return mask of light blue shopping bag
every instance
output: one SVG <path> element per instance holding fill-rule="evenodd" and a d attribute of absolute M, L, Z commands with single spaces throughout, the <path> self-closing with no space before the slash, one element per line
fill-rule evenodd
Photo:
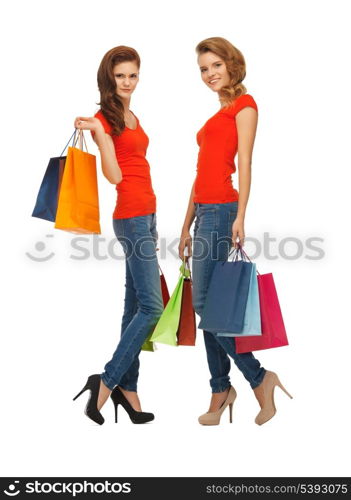
<path fill-rule="evenodd" d="M 217 333 L 218 336 L 233 337 L 255 336 L 262 335 L 259 296 L 257 277 L 256 270 L 256 264 L 252 263 L 252 267 L 250 279 L 249 290 L 244 319 L 244 324 L 242 332 L 234 333 Z"/>

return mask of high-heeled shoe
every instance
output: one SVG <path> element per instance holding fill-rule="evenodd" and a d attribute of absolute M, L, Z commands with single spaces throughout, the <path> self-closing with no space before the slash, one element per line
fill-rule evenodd
<path fill-rule="evenodd" d="M 229 407 L 229 415 L 230 423 L 232 423 L 232 412 L 233 404 L 237 396 L 235 389 L 231 385 L 226 399 L 220 408 L 220 409 L 215 412 L 208 412 L 202 415 L 198 419 L 199 423 L 203 425 L 218 425 L 220 422 L 221 416 L 228 405 Z"/>
<path fill-rule="evenodd" d="M 89 389 L 90 391 L 90 396 L 86 406 L 84 412 L 89 418 L 101 426 L 104 422 L 104 418 L 100 412 L 97 408 L 97 404 L 100 386 L 101 379 L 100 374 L 95 374 L 89 376 L 85 385 L 81 391 L 73 398 L 73 401 L 77 399 L 83 392 Z"/>
<path fill-rule="evenodd" d="M 117 411 L 119 403 L 123 407 L 128 414 L 131 421 L 135 424 L 139 424 L 146 423 L 150 421 L 154 420 L 154 414 L 152 413 L 137 411 L 133 408 L 118 386 L 116 386 L 112 391 L 110 395 L 114 405 L 115 409 L 115 423 L 117 423 Z"/>
<path fill-rule="evenodd" d="M 267 370 L 262 381 L 260 385 L 254 389 L 253 389 L 259 402 L 261 407 L 261 411 L 257 415 L 254 422 L 258 425 L 262 425 L 273 417 L 277 411 L 275 406 L 274 399 L 274 390 L 275 386 L 279 386 L 282 390 L 284 392 L 292 399 L 292 397 L 289 393 L 284 387 L 281 383 L 276 373 Z M 260 399 L 264 402 L 261 405 Z"/>

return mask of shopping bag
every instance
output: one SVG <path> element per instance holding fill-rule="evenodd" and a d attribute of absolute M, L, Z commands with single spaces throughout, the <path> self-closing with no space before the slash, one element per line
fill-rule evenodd
<path fill-rule="evenodd" d="M 160 266 L 159 267 L 160 273 L 160 278 L 161 290 L 163 302 L 164 307 L 166 307 L 170 297 L 169 298 L 169 293 L 165 277 Z M 156 346 L 154 344 L 150 339 L 152 335 L 153 331 L 152 330 L 148 337 L 145 341 L 140 350 L 154 352 Z"/>
<path fill-rule="evenodd" d="M 179 269 L 180 269 L 180 276 L 176 286 L 156 326 L 150 339 L 151 341 L 170 345 L 177 346 L 177 334 L 180 318 L 181 307 L 184 278 L 188 278 L 190 275 L 190 271 L 186 267 L 184 261 Z"/>
<path fill-rule="evenodd" d="M 216 333 L 218 332 L 235 333 L 242 331 L 244 323 L 244 319 L 249 289 L 252 267 L 252 263 L 244 260 L 238 260 L 239 252 L 236 247 L 232 261 L 220 261 L 216 263 L 212 274 L 200 322 L 198 327 L 204 330 Z"/>
<path fill-rule="evenodd" d="M 272 272 L 265 274 L 258 274 L 258 283 L 260 306 L 261 321 L 262 335 L 250 337 L 238 337 L 234 338 L 235 345 L 237 353 L 242 353 L 284 346 L 288 345 L 288 341 L 277 293 Z"/>
<path fill-rule="evenodd" d="M 167 304 L 170 298 L 170 297 L 165 277 L 159 265 L 160 272 L 161 272 L 160 276 L 161 288 L 162 295 L 164 307 L 166 307 Z"/>
<path fill-rule="evenodd" d="M 66 156 L 62 156 L 72 139 L 72 147 L 74 143 L 76 130 L 75 130 L 61 154 L 57 157 L 51 157 L 47 167 L 41 184 L 39 190 L 34 208 L 31 216 L 54 222 L 55 221 L 57 210 L 59 192 L 66 160 Z"/>
<path fill-rule="evenodd" d="M 153 331 L 151 331 L 147 338 L 144 342 L 141 348 L 141 350 L 145 351 L 154 352 L 156 346 L 154 344 L 150 339 L 152 335 Z"/>
<path fill-rule="evenodd" d="M 256 264 L 252 262 L 252 269 L 250 279 L 249 291 L 248 296 L 245 313 L 244 319 L 244 323 L 242 331 L 237 333 L 217 333 L 217 336 L 241 337 L 248 336 L 253 336 L 262 335 L 261 325 L 260 306 L 259 299 L 258 282 L 257 277 Z"/>
<path fill-rule="evenodd" d="M 192 282 L 190 268 L 189 268 L 188 259 L 186 262 L 190 274 L 188 278 L 184 278 L 183 286 L 181 307 L 179 323 L 177 333 L 177 344 L 179 345 L 194 346 L 196 339 L 196 329 L 195 312 L 193 307 L 192 298 Z"/>
<path fill-rule="evenodd" d="M 82 140 L 84 138 L 82 129 L 80 130 L 78 136 L 80 140 L 80 149 L 76 147 L 69 147 L 66 160 L 59 197 L 55 224 L 54 228 L 64 230 L 78 234 L 101 234 L 99 219 L 99 204 L 96 165 L 96 157 L 88 152 L 83 151 Z"/>

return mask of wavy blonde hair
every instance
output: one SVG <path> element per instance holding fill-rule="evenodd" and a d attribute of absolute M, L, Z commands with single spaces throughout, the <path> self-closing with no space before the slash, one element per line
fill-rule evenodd
<path fill-rule="evenodd" d="M 242 83 L 246 75 L 246 65 L 244 57 L 240 50 L 238 49 L 227 40 L 221 37 L 211 37 L 200 42 L 196 47 L 196 51 L 198 55 L 208 52 L 212 52 L 221 58 L 225 63 L 230 77 L 230 81 L 229 85 L 222 87 L 219 93 L 219 101 L 225 105 L 229 105 L 238 97 L 247 93 L 247 89 Z"/>

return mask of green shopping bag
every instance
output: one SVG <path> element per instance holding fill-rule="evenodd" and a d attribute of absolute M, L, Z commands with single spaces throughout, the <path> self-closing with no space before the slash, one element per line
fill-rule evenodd
<path fill-rule="evenodd" d="M 152 335 L 152 331 L 144 342 L 144 343 L 142 346 L 141 350 L 146 351 L 154 352 L 155 348 L 156 350 L 156 345 L 150 340 Z"/>
<path fill-rule="evenodd" d="M 176 346 L 177 346 L 177 333 L 180 317 L 180 316 L 184 278 L 189 278 L 190 274 L 190 270 L 185 267 L 185 262 L 183 262 L 179 269 L 181 273 L 176 287 L 165 308 L 151 336 L 150 341 Z"/>

